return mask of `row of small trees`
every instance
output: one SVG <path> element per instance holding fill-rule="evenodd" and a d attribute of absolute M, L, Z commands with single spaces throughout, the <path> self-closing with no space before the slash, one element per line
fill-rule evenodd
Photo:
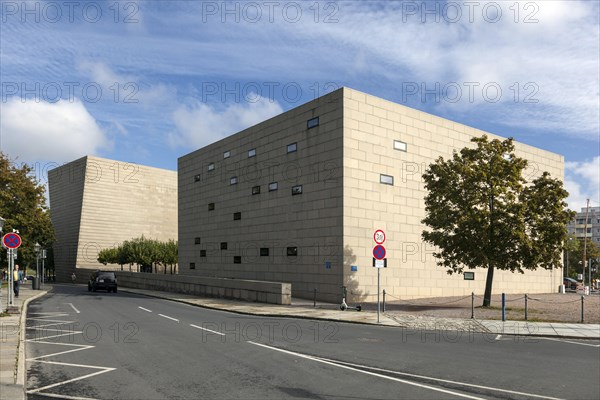
<path fill-rule="evenodd" d="M 178 245 L 176 240 L 169 240 L 165 242 L 149 239 L 143 236 L 127 241 L 123 242 L 119 247 L 103 249 L 98 253 L 97 261 L 105 265 L 108 264 L 119 264 L 122 271 L 124 265 L 128 264 L 130 272 L 134 263 L 136 264 L 138 272 L 153 272 L 158 273 L 158 265 L 163 266 L 165 275 L 167 272 L 167 268 L 170 268 L 170 273 L 173 274 L 178 261 Z"/>

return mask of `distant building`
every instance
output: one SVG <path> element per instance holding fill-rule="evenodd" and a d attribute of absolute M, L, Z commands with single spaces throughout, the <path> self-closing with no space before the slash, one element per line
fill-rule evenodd
<path fill-rule="evenodd" d="M 425 191 L 422 175 L 428 165 L 438 157 L 450 158 L 454 150 L 473 145 L 469 139 L 488 133 L 347 88 L 342 88 L 182 157 L 178 160 L 179 216 L 179 268 L 183 274 L 291 282 L 293 296 L 312 298 L 315 288 L 319 299 L 341 301 L 341 286 L 347 285 L 350 299 L 376 301 L 377 271 L 372 266 L 375 229 L 382 229 L 386 232 L 387 266 L 381 273 L 381 285 L 392 298 L 404 298 L 482 294 L 485 284 L 486 270 L 476 269 L 472 280 L 465 280 L 462 275 L 448 275 L 444 268 L 436 266 L 432 247 L 422 242 Z M 539 270 L 523 274 L 497 271 L 494 278 L 494 292 L 527 293 L 556 292 L 562 281 L 562 270 Z M 564 162 L 563 156 L 516 142 L 516 154 L 530 161 L 525 178 L 532 179 L 546 171 L 563 180 Z"/>
<path fill-rule="evenodd" d="M 147 237 L 164 240 L 177 238 L 177 189 L 176 172 L 96 157 L 87 156 L 49 171 L 49 190 L 51 219 L 55 230 L 56 240 L 53 248 L 57 280 L 66 282 L 77 268 L 118 268 L 114 265 L 106 267 L 96 261 L 99 250 L 116 246 L 124 241 L 143 235 Z"/>
<path fill-rule="evenodd" d="M 573 221 L 568 224 L 568 232 L 578 238 L 583 240 L 585 236 L 600 246 L 600 207 L 590 207 L 587 218 L 587 235 L 586 232 L 586 208 L 582 208 Z"/>

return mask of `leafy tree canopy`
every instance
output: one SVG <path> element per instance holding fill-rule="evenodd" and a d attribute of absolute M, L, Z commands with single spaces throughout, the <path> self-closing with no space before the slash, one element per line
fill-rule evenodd
<path fill-rule="evenodd" d="M 54 232 L 46 202 L 44 185 L 38 182 L 32 174 L 33 170 L 26 164 L 18 164 L 0 151 L 0 216 L 5 219 L 4 233 L 10 232 L 14 229 L 18 230 L 24 244 L 18 249 L 18 263 L 24 266 L 32 263 L 35 264 L 36 256 L 34 250 L 34 246 L 37 241 L 44 248 L 49 249 L 54 239 Z M 7 264 L 6 251 L 1 251 L 0 260 L 3 266 Z"/>
<path fill-rule="evenodd" d="M 445 160 L 441 157 L 430 165 L 423 176 L 428 193 L 425 198 L 426 216 L 422 222 L 430 228 L 422 232 L 422 239 L 438 247 L 434 255 L 438 259 L 437 264 L 447 269 L 449 273 L 463 273 L 464 269 L 488 268 L 483 306 L 490 306 L 494 270 L 498 269 L 521 273 L 541 267 L 547 269 L 559 267 L 563 244 L 567 236 L 566 224 L 574 217 L 574 213 L 567 210 L 565 200 L 568 195 L 561 181 L 550 177 L 549 173 L 543 172 L 541 176 L 528 183 L 523 174 L 528 160 L 515 156 L 513 139 L 490 141 L 486 135 L 471 140 L 476 144 L 476 148 L 466 148 L 454 153 L 451 159 Z"/>

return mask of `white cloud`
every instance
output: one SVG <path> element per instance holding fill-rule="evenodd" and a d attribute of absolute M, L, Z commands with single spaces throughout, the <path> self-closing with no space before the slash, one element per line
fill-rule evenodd
<path fill-rule="evenodd" d="M 18 98 L 13 98 L 2 105 L 2 117 L 0 123 L 0 148 L 13 158 L 17 157 L 22 161 L 43 160 L 57 162 L 67 162 L 85 155 L 94 154 L 100 149 L 108 146 L 109 142 L 104 132 L 80 101 L 76 100 L 72 102 L 60 100 L 55 103 L 39 102 L 34 101 L 22 102 Z"/>
<path fill-rule="evenodd" d="M 565 162 L 565 185 L 570 194 L 568 200 L 569 208 L 577 211 L 586 206 L 586 199 L 590 199 L 590 206 L 596 207 L 600 205 L 600 156 L 597 156 L 591 160 L 580 162 Z"/>
<path fill-rule="evenodd" d="M 172 145 L 194 149 L 205 146 L 283 112 L 282 107 L 275 101 L 253 94 L 249 97 L 257 101 L 230 104 L 221 109 L 199 102 L 195 102 L 189 106 L 180 106 L 173 114 L 173 120 L 178 132 L 171 134 L 170 139 Z"/>

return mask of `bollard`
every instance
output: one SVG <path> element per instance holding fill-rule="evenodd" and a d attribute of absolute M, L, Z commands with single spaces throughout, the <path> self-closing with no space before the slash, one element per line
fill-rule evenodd
<path fill-rule="evenodd" d="M 313 307 L 316 308 L 316 302 L 317 290 L 318 289 L 314 288 L 314 296 L 313 300 L 314 302 Z"/>
<path fill-rule="evenodd" d="M 473 291 L 471 297 L 472 302 L 471 303 L 471 319 L 474 319 L 474 300 L 475 296 Z"/>
<path fill-rule="evenodd" d="M 528 296 L 529 295 L 525 294 L 525 321 L 529 320 L 528 319 Z"/>
<path fill-rule="evenodd" d="M 502 293 L 502 321 L 506 321 L 506 302 L 505 293 Z"/>
<path fill-rule="evenodd" d="M 582 294 L 581 299 L 581 323 L 584 323 L 584 297 Z"/>
<path fill-rule="evenodd" d="M 385 301 L 386 297 L 386 292 L 384 288 L 383 290 L 383 302 L 382 309 L 384 313 L 386 309 L 385 307 L 386 301 L 386 299 Z"/>

